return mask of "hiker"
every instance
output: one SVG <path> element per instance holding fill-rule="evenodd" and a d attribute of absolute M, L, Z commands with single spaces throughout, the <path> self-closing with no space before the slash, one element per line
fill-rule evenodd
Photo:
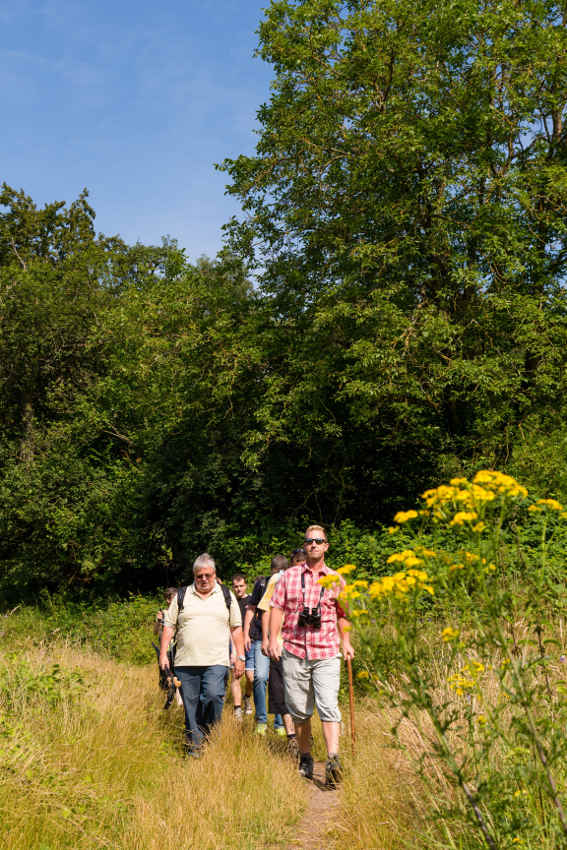
<path fill-rule="evenodd" d="M 248 715 L 252 713 L 251 699 L 254 674 L 254 668 L 253 653 L 251 649 L 245 652 L 245 691 L 243 700 L 244 704 L 244 713 Z M 246 611 L 246 606 L 250 597 L 247 593 L 247 585 L 245 575 L 238 573 L 232 577 L 232 588 L 240 609 L 243 623 Z M 235 720 L 241 720 L 243 715 L 242 702 L 242 692 L 240 680 L 231 675 L 231 691 L 233 702 Z M 235 651 L 234 646 L 231 646 L 231 673 L 234 669 Z"/>
<path fill-rule="evenodd" d="M 235 647 L 234 677 L 238 679 L 244 674 L 244 657 L 240 610 L 233 593 L 224 585 L 217 582 L 215 561 L 208 553 L 204 553 L 195 560 L 193 567 L 194 583 L 188 587 L 179 589 L 165 615 L 160 651 L 160 667 L 167 667 L 167 648 L 172 637 L 176 634 L 175 674 L 181 682 L 182 697 L 185 713 L 185 741 L 187 754 L 199 757 L 202 751 L 202 744 L 212 725 L 221 719 L 229 665 L 229 639 Z"/>
<path fill-rule="evenodd" d="M 266 696 L 270 665 L 270 658 L 262 653 L 262 639 L 261 612 L 256 609 L 264 593 L 268 582 L 268 577 L 260 576 L 256 580 L 247 604 L 243 630 L 245 651 L 251 655 L 254 665 L 253 690 L 255 709 L 255 733 L 261 735 L 267 735 L 267 711 Z M 281 716 L 276 715 L 274 719 L 274 726 L 276 730 L 284 725 Z M 274 567 L 271 572 L 278 572 L 280 567 Z"/>
<path fill-rule="evenodd" d="M 161 636 L 163 631 L 164 619 L 167 608 L 158 610 L 153 626 L 153 633 L 161 639 Z M 162 690 L 169 690 L 171 684 L 170 679 L 160 665 L 160 672 L 159 685 Z M 168 607 L 177 593 L 177 587 L 167 587 L 164 592 L 164 599 Z M 175 656 L 175 641 L 173 638 L 167 649 L 169 664 L 170 668 L 173 668 L 173 660 Z M 182 703 L 181 695 L 178 688 L 175 688 L 172 698 L 166 701 L 166 707 L 168 708 L 174 698 L 177 705 L 181 707 Z M 159 658 L 160 648 L 153 642 L 153 646 L 156 651 L 158 663 L 159 666 Z"/>
<path fill-rule="evenodd" d="M 340 643 L 345 659 L 353 659 L 354 653 L 349 634 L 350 627 L 337 598 L 344 584 L 342 578 L 327 566 L 324 559 L 328 544 L 325 529 L 318 525 L 307 527 L 303 544 L 307 555 L 304 563 L 290 568 L 284 573 L 274 590 L 271 602 L 268 653 L 275 660 L 282 659 L 286 705 L 294 721 L 300 755 L 299 772 L 308 779 L 313 777 L 313 759 L 311 753 L 311 718 L 315 703 L 320 717 L 327 751 L 326 783 L 333 787 L 341 778 L 341 766 L 338 753 L 341 716 L 338 703 L 341 664 Z M 325 587 L 318 583 L 319 578 L 327 575 L 336 576 L 336 584 Z M 283 649 L 279 644 L 277 637 L 282 627 Z"/>
<path fill-rule="evenodd" d="M 157 612 L 153 627 L 153 634 L 161 638 L 163 627 L 165 612 L 169 606 L 173 598 L 177 593 L 177 587 L 167 587 L 164 592 L 164 598 L 166 605 L 166 609 L 161 609 Z"/>
<path fill-rule="evenodd" d="M 279 735 L 287 735 L 289 751 L 296 758 L 298 754 L 298 749 L 294 724 L 285 702 L 283 675 L 281 660 L 271 658 L 268 685 L 269 706 L 271 712 L 281 714 L 283 722 Z M 274 590 L 283 572 L 291 566 L 301 563 L 305 560 L 305 552 L 296 549 L 291 556 L 291 563 L 281 554 L 272 559 L 272 565 L 278 564 L 280 571 L 273 574 L 267 584 L 265 592 L 258 605 L 258 610 L 262 612 L 262 652 L 268 656 L 269 634 L 269 616 L 270 604 Z M 282 645 L 281 630 L 277 641 Z"/>

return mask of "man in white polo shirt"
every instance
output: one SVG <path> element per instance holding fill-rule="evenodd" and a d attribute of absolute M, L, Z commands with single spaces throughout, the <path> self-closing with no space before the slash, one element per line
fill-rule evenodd
<path fill-rule="evenodd" d="M 160 667 L 167 667 L 167 648 L 172 637 L 176 636 L 175 674 L 181 682 L 185 717 L 186 752 L 199 757 L 204 737 L 221 717 L 229 668 L 229 640 L 231 639 L 236 651 L 234 678 L 242 677 L 244 670 L 244 651 L 240 608 L 233 594 L 217 582 L 215 562 L 206 552 L 195 560 L 193 567 L 194 583 L 186 588 L 180 608 L 179 593 L 175 596 L 165 614 L 160 647 Z"/>

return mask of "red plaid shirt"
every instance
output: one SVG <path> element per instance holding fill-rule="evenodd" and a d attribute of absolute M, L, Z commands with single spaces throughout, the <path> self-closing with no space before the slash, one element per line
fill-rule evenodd
<path fill-rule="evenodd" d="M 271 606 L 284 610 L 282 633 L 285 650 L 300 658 L 311 660 L 331 658 L 337 656 L 340 650 L 340 638 L 337 625 L 338 618 L 345 617 L 344 611 L 336 600 L 345 583 L 340 576 L 324 564 L 315 575 L 305 563 L 285 570 L 272 595 Z M 336 575 L 337 584 L 324 590 L 321 600 L 321 629 L 298 626 L 298 619 L 304 605 L 310 609 L 316 608 L 319 603 L 322 588 L 318 581 L 321 576 L 330 574 Z M 302 572 L 305 577 L 305 592 L 302 591 L 301 578 Z"/>

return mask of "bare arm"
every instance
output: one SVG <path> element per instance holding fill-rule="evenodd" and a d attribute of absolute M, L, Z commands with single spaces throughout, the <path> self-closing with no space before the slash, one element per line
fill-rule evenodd
<path fill-rule="evenodd" d="M 355 654 L 350 639 L 350 634 L 351 626 L 349 622 L 345 617 L 340 617 L 337 622 L 338 630 L 342 640 L 342 649 L 345 660 L 352 660 Z"/>
<path fill-rule="evenodd" d="M 269 611 L 263 611 L 261 619 L 262 631 L 262 651 L 264 655 L 268 655 L 269 635 Z"/>
<path fill-rule="evenodd" d="M 167 668 L 169 664 L 167 653 L 169 645 L 175 633 L 175 629 L 164 624 L 160 645 L 159 666 L 163 669 Z"/>
<path fill-rule="evenodd" d="M 246 610 L 243 627 L 243 636 L 244 646 L 247 652 L 249 651 L 251 643 L 249 633 L 251 622 L 254 616 L 255 610 L 255 606 L 251 606 L 247 605 Z"/>
<path fill-rule="evenodd" d="M 234 663 L 234 677 L 237 679 L 243 675 L 244 671 L 244 662 L 242 659 L 244 656 L 244 651 L 243 632 L 241 626 L 236 626 L 231 628 L 231 638 L 235 651 L 236 655 Z"/>
<path fill-rule="evenodd" d="M 268 628 L 270 637 L 268 647 L 268 656 L 278 661 L 281 656 L 281 648 L 278 643 L 278 638 L 283 620 L 283 609 L 275 607 L 271 607 L 270 611 Z"/>

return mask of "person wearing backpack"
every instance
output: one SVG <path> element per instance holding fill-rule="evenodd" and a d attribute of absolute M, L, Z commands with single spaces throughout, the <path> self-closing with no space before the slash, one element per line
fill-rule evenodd
<path fill-rule="evenodd" d="M 204 553 L 195 560 L 193 567 L 194 583 L 186 588 L 179 588 L 165 614 L 160 649 L 160 667 L 165 670 L 168 665 L 167 648 L 174 634 L 176 639 L 175 673 L 181 683 L 181 692 L 185 713 L 185 737 L 187 754 L 197 757 L 201 755 L 203 742 L 212 725 L 220 721 L 229 671 L 229 643 L 231 639 L 236 651 L 233 676 L 240 678 L 244 671 L 244 651 L 240 608 L 232 592 L 217 581 L 215 561 L 208 553 Z"/>

